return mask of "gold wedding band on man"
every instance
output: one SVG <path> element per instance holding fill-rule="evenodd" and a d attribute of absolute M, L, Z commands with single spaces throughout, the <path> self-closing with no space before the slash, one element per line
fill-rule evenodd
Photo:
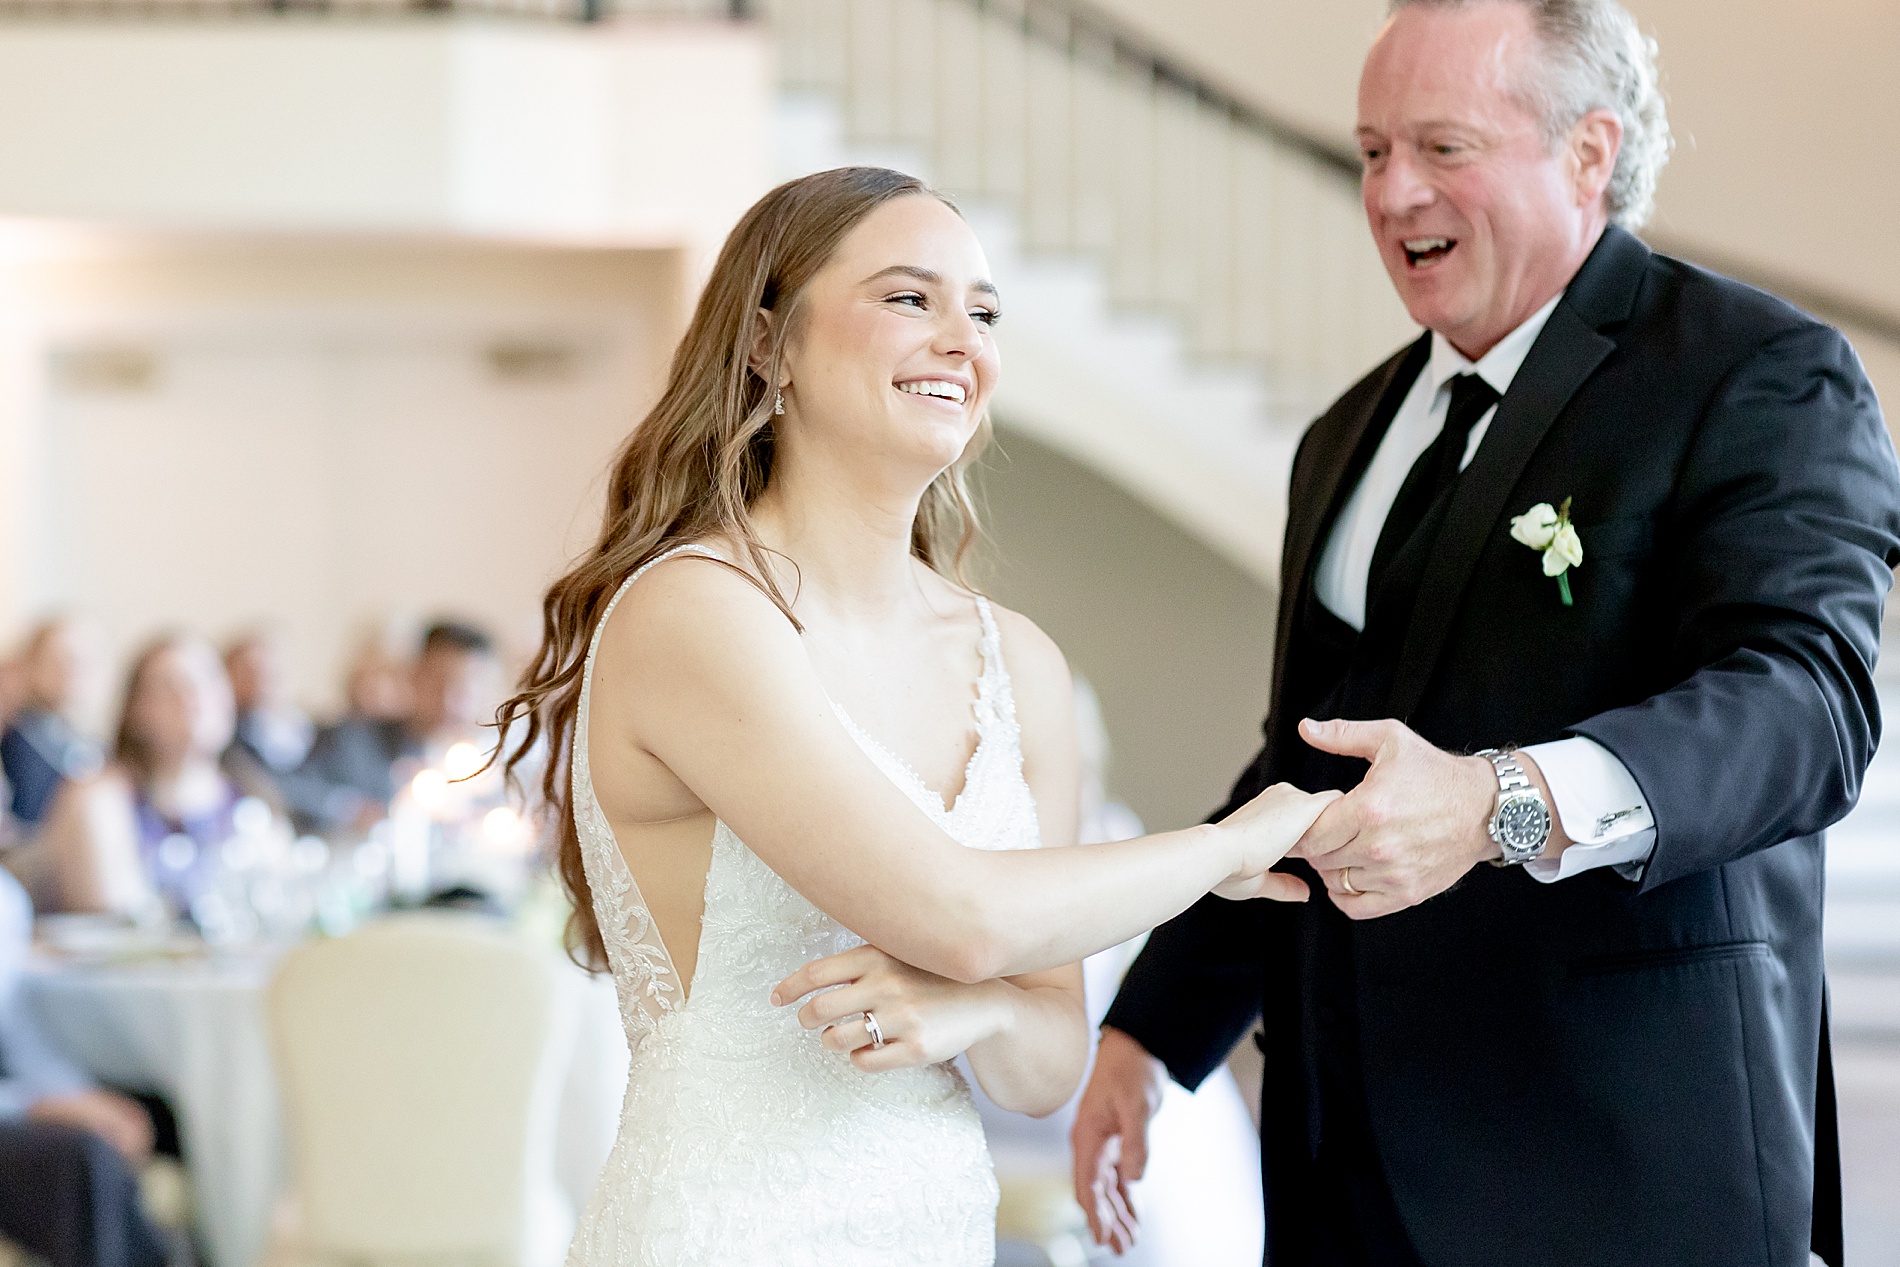
<path fill-rule="evenodd" d="M 1352 896 L 1361 896 L 1363 891 L 1355 887 L 1350 880 L 1351 866 L 1346 866 L 1339 871 L 1339 883 L 1344 894 Z"/>
<path fill-rule="evenodd" d="M 881 1028 L 874 1014 L 867 1010 L 862 1015 L 863 1022 L 871 1040 L 872 1050 L 882 1049 L 886 1044 Z"/>

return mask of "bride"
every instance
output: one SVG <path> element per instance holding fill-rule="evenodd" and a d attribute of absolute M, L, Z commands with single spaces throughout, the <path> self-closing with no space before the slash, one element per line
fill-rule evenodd
<path fill-rule="evenodd" d="M 569 1253 L 579 1267 L 910 1263 L 975 1267 L 992 1262 L 997 1189 L 970 1092 L 948 1061 L 961 1052 L 997 1104 L 1033 1115 L 1054 1111 L 1077 1087 L 1089 1050 L 1078 960 L 1174 916 L 1204 894 L 1303 900 L 1304 884 L 1270 871 L 1326 802 L 1279 786 L 1223 822 L 1110 845 L 1075 845 L 1079 773 L 1068 670 L 1058 649 L 1027 618 L 991 605 L 961 578 L 977 528 L 962 477 L 988 440 L 987 406 L 998 377 L 997 298 L 980 245 L 952 206 L 912 177 L 862 166 L 824 172 L 779 186 L 730 234 L 673 361 L 664 393 L 616 458 L 599 541 L 547 594 L 541 654 L 501 717 L 570 759 L 546 772 L 546 798 L 562 811 L 561 873 L 575 900 L 573 944 L 615 978 L 633 1058 L 618 1138 Z"/>

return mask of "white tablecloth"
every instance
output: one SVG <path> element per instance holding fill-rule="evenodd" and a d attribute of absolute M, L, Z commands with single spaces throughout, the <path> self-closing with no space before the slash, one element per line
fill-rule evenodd
<path fill-rule="evenodd" d="M 255 1267 L 267 1246 L 272 1214 L 286 1177 L 283 1131 L 263 1008 L 263 991 L 275 960 L 257 955 L 97 969 L 41 962 L 28 976 L 26 998 L 51 1039 L 104 1083 L 164 1095 L 175 1111 L 196 1206 L 197 1226 L 211 1267 Z M 604 978 L 589 981 L 559 1125 L 558 1178 L 579 1211 L 612 1144 L 626 1077 L 627 1055 L 610 983 Z"/>

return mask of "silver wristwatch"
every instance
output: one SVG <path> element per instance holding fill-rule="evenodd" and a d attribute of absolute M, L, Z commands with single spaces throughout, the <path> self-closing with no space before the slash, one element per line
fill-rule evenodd
<path fill-rule="evenodd" d="M 1552 830 L 1551 813 L 1543 797 L 1532 783 L 1519 762 L 1506 750 L 1488 749 L 1474 754 L 1490 760 L 1500 781 L 1497 802 L 1488 825 L 1489 836 L 1501 849 L 1501 857 L 1490 861 L 1497 866 L 1518 865 L 1540 857 L 1544 852 Z"/>

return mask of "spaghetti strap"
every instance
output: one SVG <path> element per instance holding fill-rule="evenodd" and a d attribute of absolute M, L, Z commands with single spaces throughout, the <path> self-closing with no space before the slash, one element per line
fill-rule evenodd
<path fill-rule="evenodd" d="M 978 696 L 978 718 L 980 724 L 987 720 L 984 715 L 986 709 L 1011 729 L 1018 724 L 1011 680 L 1003 652 L 1000 629 L 988 599 L 979 593 L 976 602 L 982 627 L 980 647 L 983 667 Z"/>

